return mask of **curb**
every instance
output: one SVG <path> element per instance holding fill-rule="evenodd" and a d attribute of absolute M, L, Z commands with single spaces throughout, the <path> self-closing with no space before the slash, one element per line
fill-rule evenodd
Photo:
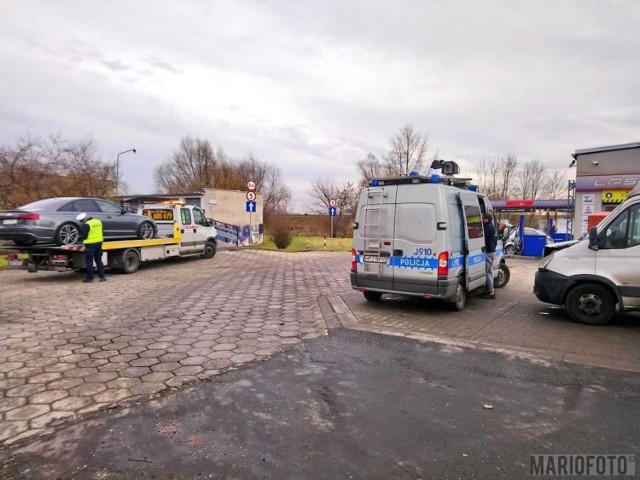
<path fill-rule="evenodd" d="M 600 356 L 560 352 L 560 351 L 529 348 L 500 343 L 477 341 L 427 334 L 415 334 L 403 332 L 396 329 L 362 325 L 339 295 L 332 295 L 325 298 L 330 305 L 333 314 L 344 328 L 355 330 L 371 332 L 386 335 L 403 337 L 415 340 L 465 348 L 488 351 L 521 357 L 536 361 L 574 364 L 640 373 L 640 360 L 604 357 Z"/>

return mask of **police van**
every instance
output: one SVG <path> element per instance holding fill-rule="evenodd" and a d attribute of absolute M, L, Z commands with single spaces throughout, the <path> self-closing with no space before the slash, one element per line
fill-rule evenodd
<path fill-rule="evenodd" d="M 598 226 L 591 229 L 588 238 L 553 253 L 542 260 L 535 277 L 534 292 L 538 299 L 544 302 L 564 306 L 572 320 L 582 323 L 593 325 L 603 325 L 609 322 L 616 312 L 640 310 L 640 184 L 638 184 L 629 195 L 627 199 L 603 219 Z"/>
<path fill-rule="evenodd" d="M 452 176 L 460 171 L 455 162 L 435 161 L 431 169 L 442 169 L 442 175 L 434 174 L 427 176 L 412 175 L 392 178 L 373 179 L 360 195 L 354 226 L 351 274 L 351 287 L 362 292 L 367 300 L 374 302 L 380 300 L 383 294 L 395 294 L 445 300 L 455 310 L 463 310 L 468 292 L 485 286 L 485 242 L 483 229 L 482 214 L 488 213 L 495 218 L 490 200 L 470 185 L 468 179 L 458 179 Z M 509 282 L 510 273 L 499 245 L 494 262 L 495 288 L 501 288 Z"/>

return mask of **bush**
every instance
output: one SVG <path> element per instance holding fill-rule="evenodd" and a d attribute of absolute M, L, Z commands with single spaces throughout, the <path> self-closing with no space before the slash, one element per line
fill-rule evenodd
<path fill-rule="evenodd" d="M 290 245 L 293 238 L 293 234 L 290 223 L 286 215 L 278 214 L 269 215 L 269 236 L 278 249 L 285 249 Z"/>

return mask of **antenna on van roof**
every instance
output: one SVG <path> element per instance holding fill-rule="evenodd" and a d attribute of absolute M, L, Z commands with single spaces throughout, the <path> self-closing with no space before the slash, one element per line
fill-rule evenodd
<path fill-rule="evenodd" d="M 442 175 L 439 182 L 464 189 L 468 189 L 472 178 L 456 178 L 453 176 L 460 173 L 460 167 L 455 161 L 447 161 L 439 159 L 434 159 L 431 165 L 431 169 L 438 169 L 442 171 Z"/>
<path fill-rule="evenodd" d="M 431 169 L 441 169 L 443 175 L 454 175 L 460 173 L 460 169 L 457 163 L 453 161 L 446 161 L 439 159 L 435 159 L 431 165 Z"/>
<path fill-rule="evenodd" d="M 471 178 L 457 178 L 453 175 L 460 173 L 460 169 L 457 163 L 453 161 L 446 161 L 439 159 L 434 159 L 429 167 L 433 170 L 442 170 L 442 173 L 436 173 L 426 176 L 419 175 L 417 172 L 411 172 L 407 174 L 396 177 L 384 178 L 374 178 L 370 180 L 370 186 L 375 187 L 389 185 L 411 184 L 432 183 L 440 183 L 464 189 L 469 189 Z"/>

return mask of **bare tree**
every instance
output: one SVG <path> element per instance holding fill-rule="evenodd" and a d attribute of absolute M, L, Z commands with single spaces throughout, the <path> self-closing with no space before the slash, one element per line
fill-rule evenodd
<path fill-rule="evenodd" d="M 156 169 L 154 176 L 156 187 L 164 193 L 183 191 L 200 191 L 206 188 L 213 188 L 216 167 L 221 163 L 214 153 L 209 141 L 185 137 L 181 141 L 179 146 L 165 163 Z M 224 152 L 220 151 L 218 153 L 224 160 Z"/>
<path fill-rule="evenodd" d="M 424 168 L 427 154 L 427 144 L 428 136 L 415 131 L 411 124 L 406 124 L 395 136 L 390 139 L 390 144 L 391 148 L 388 154 L 384 159 L 384 164 L 387 174 L 392 175 L 406 175 L 413 171 L 418 172 Z"/>
<path fill-rule="evenodd" d="M 360 187 L 351 182 L 341 184 L 325 179 L 317 179 L 312 182 L 311 189 L 309 193 L 313 201 L 310 208 L 311 212 L 320 215 L 327 215 L 330 205 L 332 199 L 336 200 L 338 214 L 334 224 L 335 232 L 339 235 L 350 235 L 352 222 L 356 211 Z"/>
<path fill-rule="evenodd" d="M 11 208 L 23 203 L 27 203 L 29 186 L 32 188 L 40 182 L 34 182 L 33 175 L 37 175 L 41 170 L 41 164 L 39 160 L 37 151 L 38 147 L 36 141 L 30 138 L 19 139 L 14 147 L 4 146 L 0 147 L 0 208 L 6 209 Z"/>
<path fill-rule="evenodd" d="M 96 156 L 96 148 L 95 143 L 91 140 L 85 140 L 75 144 L 67 145 L 62 149 L 62 153 L 60 161 L 60 167 L 63 174 L 73 179 L 74 187 L 74 194 L 78 196 L 97 197 L 111 197 L 114 191 L 115 173 L 115 165 L 100 161 Z"/>
<path fill-rule="evenodd" d="M 482 158 L 476 167 L 477 181 L 479 190 L 487 195 L 491 199 L 497 199 L 500 191 L 498 180 L 501 164 L 499 157 L 493 157 L 492 159 Z"/>
<path fill-rule="evenodd" d="M 514 180 L 518 166 L 518 162 L 517 157 L 513 154 L 508 154 L 505 158 L 501 159 L 501 165 L 500 169 L 501 179 L 500 183 L 501 187 L 499 197 L 499 199 L 505 200 L 509 198 L 509 195 L 513 188 L 512 184 Z"/>
<path fill-rule="evenodd" d="M 524 163 L 516 175 L 518 180 L 519 194 L 522 199 L 528 199 L 533 200 L 538 199 L 543 190 L 547 180 L 547 176 L 544 165 L 537 158 Z"/>
<path fill-rule="evenodd" d="M 359 185 L 362 187 L 366 187 L 372 179 L 383 175 L 383 165 L 373 153 L 369 153 L 365 159 L 358 160 L 357 165 L 360 175 Z"/>
<path fill-rule="evenodd" d="M 40 199 L 55 196 L 71 196 L 82 195 L 87 196 L 110 197 L 113 191 L 115 176 L 115 169 L 113 164 L 103 162 L 97 158 L 95 143 L 91 140 L 84 140 L 77 143 L 68 142 L 56 134 L 45 140 L 31 138 L 19 139 L 13 147 L 7 146 L 0 147 L 0 208 L 13 208 Z"/>
<path fill-rule="evenodd" d="M 238 173 L 243 177 L 243 185 L 239 188 L 243 189 L 246 182 L 250 179 L 256 182 L 256 191 L 264 196 L 264 213 L 281 212 L 285 212 L 291 197 L 291 192 L 284 182 L 279 169 L 275 164 L 270 164 L 260 161 L 250 152 L 248 157 L 240 162 L 237 168 Z"/>
<path fill-rule="evenodd" d="M 510 154 L 506 156 L 496 156 L 490 159 L 484 158 L 479 161 L 476 168 L 476 181 L 480 190 L 489 196 L 492 200 L 505 199 L 509 197 L 510 192 L 514 190 L 513 185 L 518 165 L 518 161 L 515 155 Z"/>
<path fill-rule="evenodd" d="M 340 216 L 348 216 L 353 217 L 356 213 L 360 190 L 361 190 L 359 186 L 351 182 L 340 185 L 338 189 L 336 200 L 339 207 L 339 212 Z"/>
<path fill-rule="evenodd" d="M 319 214 L 326 214 L 330 206 L 330 200 L 334 199 L 338 196 L 339 186 L 334 182 L 327 179 L 317 179 L 312 182 L 309 194 L 312 199 L 312 202 L 309 208 L 312 213 Z"/>
<path fill-rule="evenodd" d="M 567 198 L 568 181 L 566 171 L 555 169 L 548 173 L 543 194 L 543 196 L 549 199 L 562 199 Z"/>
<path fill-rule="evenodd" d="M 268 164 L 258 159 L 251 153 L 243 160 L 235 161 L 227 156 L 221 147 L 214 152 L 208 140 L 194 139 L 187 137 L 182 139 L 178 148 L 164 164 L 157 168 L 154 175 L 156 186 L 159 190 L 165 193 L 175 193 L 185 191 L 200 191 L 206 188 L 212 188 L 232 190 L 245 190 L 248 179 L 256 182 L 256 191 L 264 196 L 264 212 L 285 211 L 291 196 L 290 190 L 283 181 L 280 170 L 274 164 Z"/>
<path fill-rule="evenodd" d="M 317 179 L 312 182 L 309 194 L 313 200 L 310 208 L 312 213 L 321 214 L 326 214 L 330 206 L 330 200 L 335 199 L 337 204 L 339 215 L 351 215 L 356 212 L 358 197 L 360 190 L 359 186 L 352 182 L 348 182 L 340 184 L 327 179 Z"/>

